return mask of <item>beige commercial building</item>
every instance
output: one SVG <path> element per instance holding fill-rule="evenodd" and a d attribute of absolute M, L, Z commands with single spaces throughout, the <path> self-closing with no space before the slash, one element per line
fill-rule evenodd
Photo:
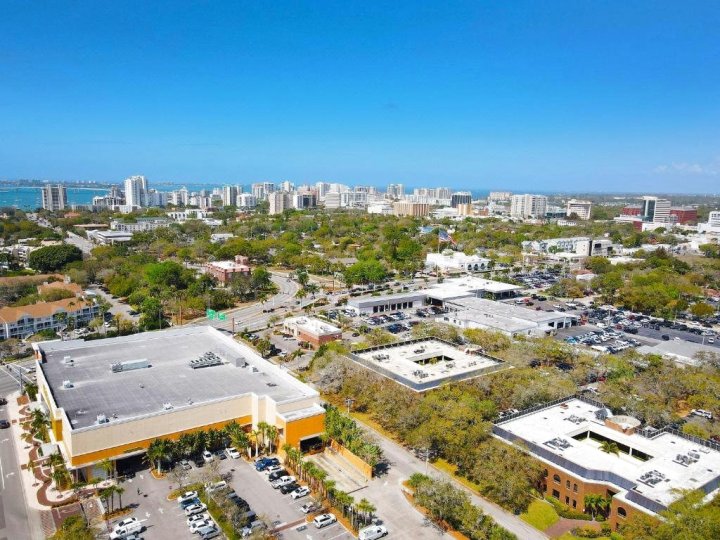
<path fill-rule="evenodd" d="M 315 444 L 324 429 L 324 410 L 320 405 L 317 392 L 259 356 L 254 350 L 211 327 L 195 326 L 94 341 L 53 341 L 34 344 L 37 363 L 38 398 L 46 405 L 50 415 L 52 441 L 57 443 L 70 468 L 86 479 L 101 475 L 96 464 L 105 459 L 118 460 L 143 453 L 155 438 L 177 439 L 180 435 L 211 428 L 218 429 L 234 421 L 249 431 L 263 421 L 278 427 L 278 448 L 287 443 L 299 448 Z"/>
<path fill-rule="evenodd" d="M 427 216 L 430 211 L 430 205 L 426 203 L 403 201 L 393 203 L 393 214 L 396 216 L 405 216 L 420 217 Z"/>

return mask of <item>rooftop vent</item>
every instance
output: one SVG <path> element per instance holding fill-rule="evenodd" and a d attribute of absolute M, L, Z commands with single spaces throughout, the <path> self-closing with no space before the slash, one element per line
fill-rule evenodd
<path fill-rule="evenodd" d="M 190 361 L 190 367 L 194 369 L 209 367 L 223 364 L 223 359 L 216 354 L 212 352 L 205 352 L 200 358 L 194 359 Z"/>
<path fill-rule="evenodd" d="M 134 360 L 115 363 L 116 364 L 111 364 L 111 369 L 113 373 L 128 371 L 146 368 L 150 367 L 149 361 L 146 359 L 137 359 L 139 360 Z"/>
<path fill-rule="evenodd" d="M 70 380 L 64 380 L 62 384 L 62 387 L 66 389 L 74 388 L 72 387 L 74 386 L 73 384 Z"/>
<path fill-rule="evenodd" d="M 105 423 L 109 423 L 109 419 L 103 414 L 98 414 L 96 418 L 96 424 L 100 425 Z"/>
<path fill-rule="evenodd" d="M 163 404 L 163 409 L 165 410 L 169 410 L 173 409 L 173 405 L 169 402 L 167 402 Z"/>
<path fill-rule="evenodd" d="M 74 361 L 72 357 L 70 356 L 65 356 L 63 359 L 63 363 L 65 363 L 67 365 L 74 365 Z"/>

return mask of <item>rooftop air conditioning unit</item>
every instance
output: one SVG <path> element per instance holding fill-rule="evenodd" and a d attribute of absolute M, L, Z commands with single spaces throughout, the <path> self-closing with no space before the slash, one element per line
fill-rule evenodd
<path fill-rule="evenodd" d="M 163 409 L 165 410 L 169 410 L 173 409 L 173 405 L 169 402 L 167 402 L 163 404 Z"/>
<path fill-rule="evenodd" d="M 101 424 L 108 423 L 109 421 L 109 419 L 103 414 L 99 414 L 96 418 L 96 422 L 97 424 Z"/>
<path fill-rule="evenodd" d="M 64 380 L 62 384 L 62 387 L 66 389 L 73 388 L 73 383 L 69 380 Z"/>

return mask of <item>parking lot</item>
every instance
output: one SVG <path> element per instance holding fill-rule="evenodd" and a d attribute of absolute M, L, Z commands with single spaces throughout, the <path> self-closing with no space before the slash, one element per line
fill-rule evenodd
<path fill-rule="evenodd" d="M 247 502 L 258 518 L 268 523 L 279 531 L 278 538 L 303 540 L 348 540 L 355 537 L 338 522 L 318 530 L 307 521 L 308 517 L 299 508 L 304 504 L 311 501 L 309 496 L 296 500 L 272 488 L 265 473 L 256 471 L 251 464 L 242 459 L 226 459 L 220 462 L 219 472 L 227 477 L 228 486 Z M 192 533 L 187 526 L 187 517 L 176 500 L 169 501 L 167 497 L 170 492 L 178 487 L 170 479 L 156 480 L 151 478 L 148 471 L 143 471 L 122 484 L 125 489 L 123 502 L 133 508 L 132 516 L 141 520 L 146 529 L 142 536 L 147 540 L 198 539 L 198 535 Z M 200 478 L 202 469 L 193 467 L 189 480 Z M 116 520 L 111 527 L 120 520 Z"/>

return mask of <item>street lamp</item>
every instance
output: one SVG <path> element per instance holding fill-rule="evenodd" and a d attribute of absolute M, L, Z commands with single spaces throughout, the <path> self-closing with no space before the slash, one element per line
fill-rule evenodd
<path fill-rule="evenodd" d="M 350 414 L 350 409 L 355 400 L 356 399 L 351 398 L 347 398 L 344 400 L 347 407 L 347 412 L 349 416 Z"/>

